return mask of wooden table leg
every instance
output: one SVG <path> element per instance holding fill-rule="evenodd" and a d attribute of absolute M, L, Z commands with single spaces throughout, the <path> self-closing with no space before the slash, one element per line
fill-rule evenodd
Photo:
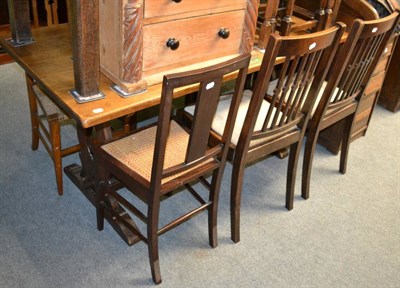
<path fill-rule="evenodd" d="M 33 42 L 32 37 L 29 8 L 29 4 L 28 0 L 8 0 L 9 15 L 10 19 L 10 23 L 12 38 L 11 43 L 15 46 L 27 45 Z"/>
<path fill-rule="evenodd" d="M 76 164 L 72 164 L 64 168 L 64 172 L 70 179 L 80 190 L 92 204 L 96 207 L 97 203 L 96 201 L 95 182 L 95 163 L 92 154 L 93 149 L 92 148 L 94 144 L 92 136 L 92 129 L 85 129 L 78 124 L 77 127 L 78 140 L 82 148 L 79 155 L 81 160 L 82 166 Z M 105 202 L 107 206 L 105 210 L 105 218 L 120 236 L 128 245 L 132 245 L 140 241 L 139 237 L 133 233 L 121 222 L 116 219 L 112 214 L 117 214 L 124 218 L 124 220 L 133 225 L 136 225 L 130 217 L 128 213 L 121 207 L 115 199 L 108 195 Z M 100 129 L 96 129 L 96 134 L 101 138 L 110 133 L 108 125 L 103 124 Z M 120 185 L 116 180 L 114 185 Z"/>

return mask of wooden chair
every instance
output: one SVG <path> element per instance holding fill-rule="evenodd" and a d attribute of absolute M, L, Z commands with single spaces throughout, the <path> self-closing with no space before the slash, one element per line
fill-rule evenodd
<path fill-rule="evenodd" d="M 65 21 L 65 16 L 67 17 L 67 21 L 71 24 L 71 7 L 70 0 L 60 1 L 60 5 L 58 0 L 44 0 L 41 6 L 39 0 L 39 6 L 37 0 L 30 0 L 32 10 L 33 26 L 37 28 L 42 25 L 48 26 L 57 25 L 61 22 Z M 46 18 L 44 23 L 41 19 L 42 14 L 45 14 Z M 66 15 L 63 14 L 66 13 Z"/>
<path fill-rule="evenodd" d="M 77 144 L 66 148 L 62 148 L 61 143 L 61 126 L 68 122 L 71 124 L 71 119 L 39 88 L 31 77 L 26 73 L 26 78 L 29 101 L 30 109 L 32 136 L 32 150 L 38 150 L 39 140 L 40 140 L 46 149 L 53 161 L 57 185 L 58 194 L 63 196 L 62 157 L 67 156 L 80 151 L 80 146 Z"/>
<path fill-rule="evenodd" d="M 339 25 L 321 32 L 299 36 L 281 36 L 274 34 L 270 36 L 253 92 L 246 90 L 240 106 L 232 138 L 233 168 L 231 182 L 231 226 L 232 240 L 237 243 L 240 239 L 240 204 L 244 172 L 246 164 L 265 157 L 285 147 L 290 147 L 290 151 L 287 175 L 286 200 L 286 208 L 290 211 L 293 207 L 293 202 L 297 163 L 305 130 L 298 128 L 297 124 L 301 122 L 308 123 L 309 114 L 302 113 L 302 107 L 307 100 L 312 102 L 316 97 L 325 77 L 344 30 L 344 25 Z M 223 96 L 219 104 L 218 110 L 212 126 L 217 139 L 223 134 L 219 124 L 227 117 L 230 100 L 230 96 Z M 269 81 L 278 61 L 282 63 L 277 71 L 277 79 Z M 186 112 L 193 115 L 193 110 L 187 106 Z"/>
<path fill-rule="evenodd" d="M 97 191 L 98 206 L 97 211 L 98 229 L 102 231 L 104 223 L 104 213 L 113 213 L 107 208 L 108 196 L 117 201 L 147 225 L 147 233 L 142 233 L 136 224 L 127 222 L 119 215 L 113 215 L 137 236 L 137 241 L 143 240 L 148 246 L 151 270 L 153 281 L 158 284 L 161 280 L 158 251 L 158 236 L 186 221 L 202 211 L 208 210 L 209 242 L 212 247 L 217 247 L 217 210 L 219 190 L 233 128 L 245 81 L 250 55 L 246 54 L 221 64 L 192 71 L 164 76 L 162 91 L 158 124 L 153 125 L 122 139 L 110 142 L 97 148 L 94 153 L 98 169 Z M 224 75 L 237 71 L 238 73 L 232 104 L 229 109 L 229 116 L 226 122 L 223 136 L 218 143 L 212 146 L 208 145 L 208 141 L 212 122 L 215 112 Z M 166 197 L 173 196 L 170 192 L 184 186 L 201 205 L 159 229 L 158 221 L 161 201 Z M 171 119 L 172 99 L 175 91 L 181 87 L 195 84 L 200 84 L 199 88 L 193 124 L 189 132 L 182 128 L 175 120 Z M 114 184 L 109 180 L 112 175 L 147 205 L 147 216 L 119 194 L 117 189 L 122 186 Z M 209 199 L 205 201 L 191 185 L 192 181 L 200 181 L 209 191 Z M 210 182 L 204 177 L 212 174 Z"/>
<path fill-rule="evenodd" d="M 302 1 L 289 0 L 285 1 L 275 0 L 261 1 L 259 7 L 259 22 L 258 20 L 259 32 L 258 46 L 263 50 L 266 46 L 266 42 L 269 38 L 269 34 L 276 32 L 283 36 L 288 35 L 291 33 L 307 33 L 308 30 L 316 31 L 320 31 L 331 26 L 333 21 L 332 16 L 340 4 L 340 0 Z"/>
<path fill-rule="evenodd" d="M 394 29 L 399 20 L 399 13 L 396 12 L 391 15 L 381 19 L 368 21 L 355 20 L 349 32 L 347 39 L 336 58 L 327 80 L 324 84 L 325 88 L 320 94 L 320 99 L 318 105 L 313 113 L 312 119 L 309 123 L 306 145 L 303 164 L 302 185 L 302 198 L 308 199 L 309 195 L 312 164 L 315 148 L 320 131 L 342 120 L 345 126 L 342 138 L 340 165 L 339 171 L 343 174 L 346 172 L 347 161 L 350 144 L 351 133 L 359 101 L 365 95 L 364 91 Z M 308 106 L 306 110 L 313 109 Z"/>

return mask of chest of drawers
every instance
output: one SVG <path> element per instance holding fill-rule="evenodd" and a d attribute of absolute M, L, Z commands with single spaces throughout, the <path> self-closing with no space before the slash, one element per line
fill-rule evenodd
<path fill-rule="evenodd" d="M 258 0 L 108 0 L 100 0 L 100 60 L 102 72 L 108 76 L 120 89 L 127 93 L 136 93 L 145 90 L 147 86 L 161 82 L 164 74 L 201 67 L 236 56 L 240 53 L 250 52 L 253 46 L 258 5 Z"/>

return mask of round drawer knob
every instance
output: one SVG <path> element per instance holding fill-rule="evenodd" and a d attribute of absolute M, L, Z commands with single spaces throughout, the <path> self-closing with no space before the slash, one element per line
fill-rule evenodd
<path fill-rule="evenodd" d="M 166 43 L 166 46 L 172 50 L 175 50 L 179 48 L 179 44 L 180 44 L 178 40 L 174 38 L 169 38 Z"/>
<path fill-rule="evenodd" d="M 224 39 L 225 39 L 229 38 L 230 34 L 230 32 L 228 28 L 221 28 L 218 33 L 218 37 L 219 36 Z"/>
<path fill-rule="evenodd" d="M 180 3 L 182 1 L 180 0 L 171 0 L 176 3 Z"/>

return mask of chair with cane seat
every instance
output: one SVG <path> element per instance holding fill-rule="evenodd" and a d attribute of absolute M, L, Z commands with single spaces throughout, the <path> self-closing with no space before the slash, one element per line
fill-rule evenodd
<path fill-rule="evenodd" d="M 125 225 L 131 232 L 137 236 L 138 241 L 142 240 L 147 244 L 153 281 L 157 284 L 161 282 L 161 277 L 158 250 L 158 236 L 186 221 L 203 211 L 208 211 L 208 220 L 209 242 L 212 247 L 217 246 L 217 215 L 218 197 L 221 181 L 233 128 L 245 81 L 250 55 L 246 54 L 223 63 L 201 69 L 164 76 L 158 122 L 121 139 L 113 141 L 96 148 L 94 153 L 97 169 L 97 183 L 96 188 L 98 229 L 103 230 L 105 213 L 110 213 Z M 224 75 L 238 72 L 232 104 L 229 109 L 229 116 L 226 121 L 223 136 L 218 143 L 209 143 L 211 125 L 216 109 Z M 188 131 L 183 128 L 172 118 L 172 96 L 181 88 L 189 85 L 199 85 L 193 124 Z M 161 228 L 158 223 L 161 201 L 167 199 L 173 200 L 175 193 L 170 193 L 182 187 L 186 188 L 199 205 L 183 215 Z M 110 197 L 116 200 L 131 213 L 144 222 L 147 228 L 147 233 L 142 233 L 136 224 L 129 223 L 121 216 L 108 209 L 107 202 Z M 120 194 L 118 190 L 121 186 L 125 187 L 147 205 L 147 216 Z M 208 199 L 204 199 L 194 188 L 191 184 L 200 181 L 209 192 Z M 121 185 L 114 185 L 110 179 L 116 179 Z M 211 180 L 205 179 L 211 175 Z"/>

